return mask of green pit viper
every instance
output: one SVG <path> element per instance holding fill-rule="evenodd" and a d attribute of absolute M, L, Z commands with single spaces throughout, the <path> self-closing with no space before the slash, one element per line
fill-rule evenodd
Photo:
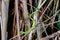
<path fill-rule="evenodd" d="M 29 29 L 25 31 L 20 31 L 20 34 L 25 34 L 23 35 L 27 34 L 36 27 L 37 24 L 36 19 L 32 18 L 33 14 L 37 13 L 39 11 L 38 8 L 38 7 L 34 9 L 36 10 L 30 14 L 29 17 L 31 19 L 33 23 L 31 28 L 27 28 Z M 39 2 L 39 4 L 42 8 L 42 5 L 47 1 L 45 0 L 41 3 L 41 6 Z M 40 9 L 41 8 L 39 8 L 39 9 Z"/>
<path fill-rule="evenodd" d="M 32 30 L 35 28 L 36 24 L 37 24 L 36 19 L 34 19 L 32 18 L 33 14 L 34 14 L 39 11 L 38 10 L 36 7 L 35 11 L 30 14 L 29 17 L 32 21 L 33 22 L 32 27 L 27 30 L 24 32 L 25 31 L 20 31 L 20 34 L 27 34 Z"/>

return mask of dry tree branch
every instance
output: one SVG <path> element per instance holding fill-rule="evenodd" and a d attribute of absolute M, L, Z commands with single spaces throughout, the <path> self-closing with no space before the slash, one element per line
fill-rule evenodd
<path fill-rule="evenodd" d="M 50 35 L 43 38 L 40 39 L 42 40 L 46 40 L 54 37 L 60 35 L 60 31 L 58 31 Z"/>
<path fill-rule="evenodd" d="M 56 23 L 56 22 L 54 22 L 44 25 L 44 22 L 46 22 L 46 21 L 43 22 L 42 23 L 40 22 L 40 25 L 38 27 L 35 28 L 29 34 L 30 37 L 28 38 L 28 40 L 31 40 L 32 39 L 32 33 L 35 32 L 35 30 L 37 30 L 38 28 L 40 29 L 41 27 L 44 27 L 45 29 L 44 30 L 46 32 L 46 28 L 48 27 L 48 25 L 50 25 Z M 21 0 L 23 4 L 21 5 L 24 6 L 24 8 L 22 7 L 23 8 L 23 16 L 24 16 L 24 21 L 26 19 L 27 20 L 28 19 L 28 11 L 27 11 L 27 6 L 26 5 L 27 5 L 27 3 L 26 0 Z M 42 18 L 46 11 L 49 7 L 53 1 L 53 0 L 50 0 L 50 1 L 48 5 L 40 17 L 40 19 L 38 21 L 37 16 L 38 14 L 34 14 L 34 19 L 36 19 L 37 20 L 37 25 L 40 20 L 42 20 Z M 37 36 L 39 36 L 37 37 L 38 40 L 40 40 L 40 36 L 41 36 L 41 34 L 43 33 L 43 31 L 41 32 L 39 29 L 37 33 L 38 35 Z M 49 16 L 48 20 L 54 17 L 56 17 L 57 14 L 58 13 L 58 11 L 50 18 Z M 13 37 L 12 39 L 20 35 L 17 35 Z M 40 8 L 39 9 L 42 7 L 41 5 L 39 6 Z M 41 26 L 41 23 L 43 26 Z M 28 26 L 31 25 L 29 24 Z M 46 25 L 47 27 L 45 28 Z M 46 40 L 48 40 L 48 38 Z M 39 31 L 40 31 L 40 34 Z M 26 37 L 24 36 L 24 37 Z M 40 0 L 41 1 L 41 0 Z M 25 6 L 24 6 L 25 5 Z M 33 6 L 32 7 L 33 7 Z M 40 7 L 41 6 L 41 7 Z M 38 13 L 38 12 L 37 12 Z M 30 21 L 29 21 L 30 22 Z M 39 28 L 40 27 L 40 28 Z M 47 33 L 46 33 L 47 34 Z M 48 36 L 47 36 L 48 37 Z M 39 37 L 39 38 L 38 38 Z"/>
<path fill-rule="evenodd" d="M 58 21 L 56 21 L 52 23 L 46 24 L 45 26 L 50 26 L 48 25 L 53 24 L 59 22 L 60 22 L 60 20 Z M 15 36 L 8 40 L 11 40 L 17 37 L 19 35 L 17 35 Z M 37 27 L 33 29 L 34 31 L 37 30 L 38 27 Z M 46 30 L 43 30 L 41 34 L 45 31 Z M 22 37 L 23 39 L 27 34 Z M 40 23 L 37 24 L 37 25 L 38 26 Z M 48 27 L 46 27 L 46 28 L 47 28 Z"/>
<path fill-rule="evenodd" d="M 30 7 L 30 13 L 33 9 L 32 8 L 32 0 L 29 0 L 30 5 L 31 9 Z"/>
<path fill-rule="evenodd" d="M 2 6 L 1 5 L 2 5 L 2 1 L 0 0 L 0 24 L 1 26 L 1 10 Z"/>
<path fill-rule="evenodd" d="M 46 8 L 40 17 L 39 20 L 41 20 L 46 11 L 49 7 L 53 1 L 54 0 L 51 0 Z"/>
<path fill-rule="evenodd" d="M 7 31 L 7 27 L 8 15 L 8 10 L 9 4 L 9 0 L 2 0 L 2 14 L 1 25 L 1 35 L 2 39 L 0 40 L 7 40 L 7 32 L 6 29 Z"/>
<path fill-rule="evenodd" d="M 38 6 L 38 10 L 39 9 L 43 6 L 46 1 L 47 0 L 44 0 L 43 4 L 42 1 L 43 0 L 39 0 Z M 37 30 L 37 36 L 38 40 L 39 40 L 39 39 L 41 35 L 39 30 L 41 29 L 39 27 Z M 37 11 L 34 15 L 34 20 L 35 18 L 37 23 L 38 18 L 37 20 L 38 14 L 38 13 Z M 30 35 L 29 39 L 31 40 L 32 34 L 34 30 L 33 29 L 30 33 Z M 42 3 L 42 4 L 41 5 L 41 3 Z M 39 24 L 39 26 L 40 26 L 40 25 Z"/>
<path fill-rule="evenodd" d="M 53 11 L 53 15 L 55 11 L 56 15 L 50 20 L 53 22 L 54 22 L 56 17 L 57 13 L 56 13 L 58 8 L 59 2 L 59 0 L 57 0 L 58 1 L 53 4 L 56 4 L 56 7 Z M 52 28 L 51 26 L 52 30 L 53 33 L 53 26 L 54 28 L 53 24 L 51 24 Z M 55 1 L 57 1 L 55 0 L 53 0 Z M 55 7 L 55 6 L 54 5 L 54 7 Z"/>
<path fill-rule="evenodd" d="M 27 0 L 19 0 L 23 3 L 21 5 L 23 13 L 24 21 L 26 27 L 24 28 L 26 29 L 30 28 L 31 25 L 30 24 L 29 14 L 27 8 Z"/>
<path fill-rule="evenodd" d="M 18 40 L 21 40 L 19 34 L 20 36 L 20 32 L 19 21 L 19 16 L 18 5 L 18 0 L 15 0 L 15 13 L 17 21 L 17 28 L 18 34 L 17 34 L 18 36 Z"/>
<path fill-rule="evenodd" d="M 27 0 L 19 0 L 23 3 L 21 5 L 23 12 L 23 16 L 25 21 L 24 21 L 28 29 L 29 27 L 30 29 L 30 22 L 29 17 L 28 13 L 29 15 L 27 8 Z"/>
<path fill-rule="evenodd" d="M 42 26 L 41 25 L 43 24 L 39 24 L 37 30 L 37 39 L 40 40 L 40 38 L 42 37 L 42 33 L 41 35 L 42 31 L 41 30 Z M 42 3 L 42 0 L 39 0 L 38 5 L 38 9 L 39 9 L 43 6 L 46 1 L 47 0 L 44 0 Z M 35 17 L 36 21 L 37 20 L 37 24 L 38 23 L 38 19 L 37 19 L 38 15 L 36 12 Z M 41 23 L 41 22 L 40 21 L 40 23 Z"/>

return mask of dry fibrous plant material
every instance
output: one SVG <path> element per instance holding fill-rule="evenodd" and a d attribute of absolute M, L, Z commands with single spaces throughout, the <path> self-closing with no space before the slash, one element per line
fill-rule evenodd
<path fill-rule="evenodd" d="M 16 0 L 14 1 L 14 8 L 10 11 L 13 12 L 11 13 L 14 17 L 12 19 L 13 21 L 12 31 L 11 32 L 12 32 L 12 38 L 9 39 L 9 40 L 12 40 L 13 39 L 13 40 L 40 40 L 42 38 L 42 40 L 44 39 L 44 40 L 48 40 L 49 38 L 53 38 L 53 37 L 50 36 L 49 34 L 52 34 L 53 33 L 53 35 L 52 36 L 54 36 L 54 38 L 56 40 L 58 36 L 55 37 L 54 35 L 56 35 L 56 34 L 54 34 L 54 32 L 58 31 L 58 27 L 57 26 L 53 25 L 59 22 L 60 20 L 57 19 L 58 21 L 55 21 L 56 20 L 56 17 L 58 13 L 60 12 L 60 10 L 59 10 L 58 6 L 59 7 L 59 0 Z M 29 33 L 26 34 L 26 35 L 20 33 L 21 29 L 22 31 L 26 32 L 27 29 L 30 29 L 33 24 L 34 19 L 33 21 L 29 18 L 30 15 L 33 11 L 34 13 L 31 18 L 36 19 L 36 23 L 37 23 L 34 29 L 34 28 L 31 31 L 29 31 Z M 35 12 L 35 9 L 39 11 Z M 43 37 L 45 36 L 45 38 L 42 38 Z M 8 23 L 8 24 L 10 24 Z M 54 29 L 54 28 L 56 28 Z M 53 29 L 51 30 L 51 29 Z M 55 31 L 55 30 L 57 30 Z M 51 31 L 53 31 L 51 32 Z M 36 8 L 37 8 L 37 9 Z M 12 13 L 13 13 L 13 14 Z M 48 31 L 49 31 L 49 32 Z M 59 34 L 59 33 L 58 33 Z M 47 37 L 46 37 L 47 36 Z"/>
<path fill-rule="evenodd" d="M 2 6 L 2 1 L 0 0 L 0 26 L 1 24 L 1 9 L 2 11 L 1 7 L 2 8 L 1 4 Z"/>
<path fill-rule="evenodd" d="M 6 0 L 2 0 L 2 7 L 1 18 L 1 40 L 7 40 L 7 32 L 6 29 L 7 31 L 7 26 L 8 16 L 8 12 L 9 4 L 9 0 L 8 1 Z"/>
<path fill-rule="evenodd" d="M 30 20 L 29 20 L 29 15 L 28 15 L 29 14 L 27 9 L 27 5 L 26 4 L 27 4 L 27 0 L 20 0 L 23 3 L 21 4 L 22 10 L 23 11 L 24 22 L 25 22 L 25 24 L 28 29 L 30 27 Z M 26 4 L 25 3 L 26 3 Z"/>
<path fill-rule="evenodd" d="M 59 40 L 60 31 L 58 31 L 50 35 L 40 39 L 43 40 L 48 40 L 55 37 L 56 35 L 58 38 L 58 40 Z"/>

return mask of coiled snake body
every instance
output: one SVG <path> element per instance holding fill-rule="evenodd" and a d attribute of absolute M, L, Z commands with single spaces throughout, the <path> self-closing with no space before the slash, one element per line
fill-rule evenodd
<path fill-rule="evenodd" d="M 36 24 L 37 24 L 36 19 L 34 19 L 32 18 L 33 14 L 34 14 L 39 11 L 38 10 L 37 7 L 34 12 L 31 13 L 29 17 L 32 21 L 33 23 L 31 28 L 30 28 L 24 32 L 25 31 L 20 31 L 20 34 L 27 34 L 32 30 L 35 28 Z"/>
<path fill-rule="evenodd" d="M 20 34 L 27 34 L 36 27 L 37 24 L 36 19 L 32 18 L 33 14 L 37 13 L 38 12 L 38 8 L 39 9 L 43 6 L 46 1 L 47 0 L 44 0 L 41 4 L 40 1 L 42 0 L 39 1 L 39 5 L 35 10 L 35 11 L 31 13 L 29 17 L 32 21 L 33 22 L 32 27 L 27 30 L 24 32 L 25 31 L 20 31 Z"/>

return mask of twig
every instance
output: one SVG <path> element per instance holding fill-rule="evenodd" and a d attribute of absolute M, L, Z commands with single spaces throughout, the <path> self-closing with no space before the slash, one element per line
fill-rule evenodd
<path fill-rule="evenodd" d="M 59 9 L 53 16 L 44 21 L 45 22 L 50 19 L 56 16 L 60 11 Z"/>
<path fill-rule="evenodd" d="M 39 20 L 41 20 L 46 11 L 53 1 L 54 0 L 51 0 L 46 8 L 40 17 Z"/>
<path fill-rule="evenodd" d="M 21 5 L 23 12 L 23 16 L 25 21 L 24 21 L 26 25 L 24 25 L 28 27 L 26 28 L 30 28 L 30 22 L 29 17 L 28 13 L 29 15 L 27 8 L 27 0 L 21 0 L 22 4 Z"/>
<path fill-rule="evenodd" d="M 15 13 L 17 20 L 17 27 L 18 35 L 20 35 L 19 23 L 19 16 L 18 5 L 18 0 L 15 0 Z M 18 36 L 18 40 L 21 40 L 20 37 L 21 36 Z"/>
<path fill-rule="evenodd" d="M 43 38 L 40 39 L 42 40 L 46 40 L 54 37 L 60 35 L 60 31 L 58 31 L 50 35 Z"/>
<path fill-rule="evenodd" d="M 46 25 L 45 26 L 47 26 L 54 23 L 60 22 L 60 20 Z M 17 37 L 18 36 L 20 35 L 17 35 L 9 39 L 10 40 Z M 37 30 L 38 27 L 37 27 L 32 30 Z M 22 37 L 23 39 L 27 34 Z M 44 29 L 41 34 L 45 31 Z M 41 23 L 36 24 L 39 25 Z M 48 27 L 46 27 L 46 28 L 47 28 Z"/>

